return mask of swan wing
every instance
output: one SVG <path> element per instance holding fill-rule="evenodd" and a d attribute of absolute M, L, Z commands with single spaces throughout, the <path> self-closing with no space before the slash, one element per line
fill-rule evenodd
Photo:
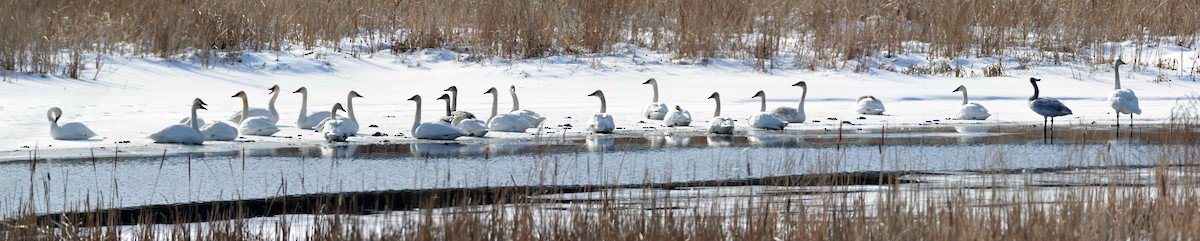
<path fill-rule="evenodd" d="M 592 116 L 589 120 L 587 129 L 592 132 L 599 133 L 611 133 L 615 128 L 612 116 L 605 113 L 597 113 Z"/>
<path fill-rule="evenodd" d="M 237 128 L 225 122 L 221 121 L 217 121 L 201 128 L 201 132 L 204 137 L 205 141 L 231 141 L 236 139 L 239 133 Z"/>
<path fill-rule="evenodd" d="M 1058 100 L 1053 98 L 1044 97 L 1042 98 L 1038 98 L 1030 102 L 1030 108 L 1034 111 L 1040 115 L 1049 117 L 1053 117 L 1069 115 L 1073 114 L 1071 110 L 1066 106 Z"/>
<path fill-rule="evenodd" d="M 670 110 L 664 119 L 664 125 L 669 127 L 680 126 L 689 126 L 692 120 L 690 112 L 683 110 Z"/>
<path fill-rule="evenodd" d="M 261 108 L 252 108 L 248 110 L 250 114 L 249 114 L 248 118 L 259 117 L 264 117 L 272 121 L 274 125 L 277 119 L 269 110 Z M 242 115 L 241 111 L 238 111 L 229 118 L 229 122 L 238 123 L 241 119 Z"/>
<path fill-rule="evenodd" d="M 488 130 L 486 123 L 481 120 L 475 119 L 469 119 L 460 121 L 456 127 L 464 131 L 470 136 L 480 137 L 487 134 Z"/>
<path fill-rule="evenodd" d="M 61 140 L 84 140 L 96 136 L 96 133 L 95 133 L 82 123 L 74 122 L 64 124 L 60 127 L 59 134 L 63 137 L 67 137 Z"/>
<path fill-rule="evenodd" d="M 732 134 L 735 126 L 734 122 L 731 118 L 723 117 L 714 117 L 710 122 L 709 131 L 710 133 L 723 134 Z"/>
<path fill-rule="evenodd" d="M 305 129 L 320 130 L 315 128 L 317 126 L 323 121 L 328 118 L 332 114 L 328 111 L 318 111 L 320 112 L 315 112 L 301 119 L 297 123 L 297 128 Z"/>
<path fill-rule="evenodd" d="M 665 103 L 660 102 L 656 103 L 652 103 L 647 106 L 644 111 L 644 117 L 648 119 L 655 120 L 663 120 L 669 109 Z"/>
<path fill-rule="evenodd" d="M 487 129 L 492 131 L 509 132 L 524 132 L 528 129 L 533 127 L 532 124 L 519 116 L 511 114 L 499 114 L 490 119 L 487 124 Z"/>
<path fill-rule="evenodd" d="M 541 124 L 546 118 L 535 112 L 530 110 L 516 110 L 509 113 L 519 116 L 524 119 L 529 123 L 530 123 L 531 127 L 537 127 L 541 126 Z"/>
<path fill-rule="evenodd" d="M 195 145 L 199 145 L 203 143 L 204 139 L 203 135 L 198 131 L 188 126 L 175 124 L 167 127 L 155 133 L 154 133 L 147 137 L 157 143 L 189 144 Z"/>
<path fill-rule="evenodd" d="M 958 119 L 963 120 L 986 120 L 990 115 L 987 109 L 981 105 L 976 103 L 970 103 L 961 106 L 956 114 Z"/>
<path fill-rule="evenodd" d="M 771 113 L 775 114 L 785 120 L 791 123 L 800 123 L 804 122 L 806 118 L 803 113 L 801 113 L 798 109 L 791 107 L 777 107 L 773 109 L 772 108 Z"/>
<path fill-rule="evenodd" d="M 467 135 L 468 134 L 459 129 L 444 123 L 438 122 L 426 122 L 420 124 L 413 132 L 413 136 L 419 139 L 444 140 L 452 140 L 459 137 Z"/>
<path fill-rule="evenodd" d="M 347 140 L 350 135 L 347 130 L 344 121 L 340 120 L 329 120 L 321 131 L 323 137 L 328 141 L 339 142 L 343 142 Z"/>
<path fill-rule="evenodd" d="M 786 127 L 788 123 L 782 119 L 778 116 L 768 112 L 761 112 L 752 115 L 749 119 L 752 127 L 760 129 L 781 130 Z"/>
<path fill-rule="evenodd" d="M 180 124 L 187 126 L 190 126 L 191 118 L 189 117 L 185 117 L 179 121 L 179 125 Z M 197 126 L 204 126 L 206 123 L 203 118 L 198 117 L 196 118 Z"/>
<path fill-rule="evenodd" d="M 1141 114 L 1138 98 L 1132 90 L 1128 89 L 1121 89 L 1119 90 L 1114 90 L 1112 94 L 1108 99 L 1113 109 L 1120 113 L 1129 114 Z"/>
<path fill-rule="evenodd" d="M 239 133 L 243 135 L 269 136 L 280 131 L 276 125 L 269 118 L 263 117 L 252 117 L 247 119 L 239 125 Z"/>

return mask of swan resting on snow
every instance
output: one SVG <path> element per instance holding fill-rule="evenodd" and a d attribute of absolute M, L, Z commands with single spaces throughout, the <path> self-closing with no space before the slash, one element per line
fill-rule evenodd
<path fill-rule="evenodd" d="M 52 138 L 58 140 L 85 140 L 97 135 L 84 124 L 77 122 L 73 122 L 62 124 L 61 126 L 57 123 L 63 114 L 61 109 L 57 107 L 52 107 L 47 112 L 47 117 L 50 123 L 50 130 Z"/>
<path fill-rule="evenodd" d="M 448 124 L 439 121 L 437 122 L 421 122 L 422 101 L 420 95 L 415 95 L 407 100 L 415 102 L 417 107 L 415 113 L 415 118 L 413 126 L 411 130 L 411 135 L 415 138 L 433 140 L 452 140 L 468 134 L 465 132 Z"/>
<path fill-rule="evenodd" d="M 675 108 L 670 111 L 666 115 L 663 120 L 665 126 L 669 127 L 682 126 L 687 126 L 691 124 L 692 118 L 690 112 L 683 110 L 680 106 L 676 105 Z"/>
<path fill-rule="evenodd" d="M 476 116 L 472 113 L 464 111 L 457 111 L 457 104 L 458 90 L 456 86 L 451 86 L 443 91 L 450 92 L 447 100 L 449 103 L 447 115 L 441 118 L 441 121 L 449 123 L 452 125 L 457 126 L 459 121 L 463 120 L 472 119 L 476 119 Z"/>
<path fill-rule="evenodd" d="M 298 89 L 292 93 L 300 93 L 302 97 L 302 103 L 299 116 L 296 122 L 297 127 L 301 129 L 306 129 L 315 130 L 315 127 L 330 116 L 331 116 L 331 113 L 327 111 L 318 111 L 308 115 L 307 110 L 308 91 L 305 86 Z"/>
<path fill-rule="evenodd" d="M 330 116 L 323 127 L 320 131 L 322 135 L 327 141 L 334 142 L 345 142 L 351 135 L 345 125 L 346 121 L 337 118 L 336 114 L 338 110 L 345 110 L 340 103 L 335 103 L 330 112 Z"/>
<path fill-rule="evenodd" d="M 448 94 L 444 94 L 437 99 L 442 100 L 446 100 L 446 116 L 441 119 L 442 123 L 447 123 L 454 127 L 462 130 L 468 134 L 468 136 L 474 136 L 478 137 L 486 135 L 488 131 L 486 125 L 483 121 L 475 119 L 473 114 L 464 114 L 460 113 L 456 114 L 452 111 L 451 98 Z"/>
<path fill-rule="evenodd" d="M 962 100 L 962 104 L 956 114 L 956 118 L 960 120 L 985 120 L 990 117 L 990 114 L 986 108 L 979 104 L 975 103 L 969 103 L 967 90 L 965 86 L 961 85 L 951 92 L 962 92 L 963 97 Z"/>
<path fill-rule="evenodd" d="M 272 121 L 273 125 L 278 123 L 279 118 L 279 114 L 275 106 L 276 101 L 279 95 L 280 86 L 276 85 L 268 89 L 272 95 L 272 96 L 268 105 L 268 109 L 256 108 L 244 108 L 245 110 L 237 112 L 227 120 L 240 123 L 243 118 L 243 113 L 251 113 L 247 116 L 251 117 L 258 116 L 265 117 Z"/>
<path fill-rule="evenodd" d="M 857 103 L 856 112 L 860 114 L 869 115 L 882 115 L 885 110 L 883 103 L 874 96 L 869 95 L 867 96 L 862 96 L 858 98 Z"/>
<path fill-rule="evenodd" d="M 786 121 L 790 123 L 803 123 L 806 119 L 804 108 L 805 101 L 807 93 L 807 84 L 803 81 L 798 82 L 791 86 L 797 86 L 802 88 L 802 94 L 797 108 L 785 107 L 777 107 L 771 111 L 773 113 L 779 116 Z"/>
<path fill-rule="evenodd" d="M 204 141 L 204 137 L 199 130 L 198 123 L 194 120 L 197 115 L 197 109 L 203 109 L 208 110 L 198 101 L 193 101 L 191 108 L 191 118 L 190 125 L 173 124 L 147 137 L 157 143 L 171 143 L 178 144 L 201 145 Z"/>
<path fill-rule="evenodd" d="M 1135 114 L 1141 114 L 1138 98 L 1132 90 L 1127 88 L 1123 89 L 1121 87 L 1119 72 L 1119 66 L 1126 63 L 1119 59 L 1113 62 L 1115 75 L 1114 82 L 1114 90 L 1108 98 L 1109 103 L 1116 113 L 1117 125 L 1119 127 L 1120 114 L 1129 114 L 1130 118 L 1130 126 L 1132 126 L 1133 116 Z"/>
<path fill-rule="evenodd" d="M 247 117 L 243 116 L 239 123 L 238 130 L 241 135 L 271 136 L 271 135 L 280 131 L 280 130 L 269 117 L 257 116 L 253 116 Z M 246 94 L 244 91 L 240 91 L 231 98 L 241 98 L 243 105 L 243 113 L 248 113 L 248 99 Z"/>
<path fill-rule="evenodd" d="M 488 130 L 504 132 L 524 132 L 528 129 L 534 127 L 534 125 L 520 115 L 514 114 L 511 112 L 498 114 L 498 90 L 495 88 L 491 88 L 483 94 L 493 94 L 493 101 L 491 114 L 486 125 Z M 516 100 L 514 96 L 514 104 Z"/>
<path fill-rule="evenodd" d="M 651 103 L 644 109 L 643 117 L 648 119 L 655 120 L 663 120 L 669 110 L 668 105 L 665 103 L 659 102 L 659 88 L 656 79 L 652 78 L 641 84 L 649 84 L 653 87 L 653 98 Z"/>
<path fill-rule="evenodd" d="M 204 137 L 205 141 L 231 141 L 236 139 L 239 133 L 237 128 L 224 121 L 220 121 L 220 120 L 204 125 L 202 121 L 197 118 L 197 125 L 203 125 L 199 130 Z M 207 104 L 197 97 L 193 102 L 201 105 L 207 107 Z M 190 118 L 186 121 L 190 123 Z M 189 124 L 183 124 L 186 125 L 191 125 Z"/>
<path fill-rule="evenodd" d="M 531 128 L 535 128 L 539 127 L 546 118 L 535 112 L 530 110 L 520 109 L 519 102 L 517 97 L 515 84 L 510 87 L 510 94 L 512 98 L 513 104 L 512 111 L 511 109 L 510 114 L 516 115 L 526 120 L 531 126 Z"/>
<path fill-rule="evenodd" d="M 714 117 L 710 120 L 708 132 L 716 134 L 732 134 L 736 126 L 736 122 L 732 118 L 724 117 L 720 116 L 721 106 L 719 93 L 715 92 L 707 98 L 715 100 L 716 106 L 714 113 Z"/>
<path fill-rule="evenodd" d="M 774 113 L 766 112 L 766 97 L 764 91 L 758 91 L 752 98 L 761 98 L 761 103 L 760 112 L 753 114 L 748 118 L 751 126 L 758 129 L 781 130 L 785 128 L 789 123 Z"/>
<path fill-rule="evenodd" d="M 606 113 L 606 101 L 603 92 L 597 89 L 596 91 L 588 95 L 598 97 L 601 103 L 600 112 L 593 115 L 588 121 L 587 126 L 587 130 L 596 133 L 612 133 L 615 128 L 612 116 Z"/>
<path fill-rule="evenodd" d="M 351 135 L 356 135 L 359 130 L 359 124 L 355 115 L 354 107 L 353 102 L 353 98 L 366 98 L 355 91 L 350 91 L 347 95 L 347 104 L 344 106 L 347 112 L 348 118 L 344 117 L 339 117 L 344 123 L 346 130 L 350 132 Z M 319 130 L 323 129 L 324 121 L 323 119 L 322 123 L 318 124 L 315 128 Z"/>

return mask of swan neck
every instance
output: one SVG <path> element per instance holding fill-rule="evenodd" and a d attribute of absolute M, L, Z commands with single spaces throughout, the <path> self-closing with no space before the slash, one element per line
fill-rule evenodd
<path fill-rule="evenodd" d="M 457 111 L 457 101 L 458 91 L 456 90 L 452 91 L 451 90 L 450 110 L 453 111 Z"/>
<path fill-rule="evenodd" d="M 510 94 L 513 102 L 512 109 L 511 111 L 515 111 L 519 110 L 519 103 L 517 95 L 515 91 L 516 90 L 510 90 Z"/>
<path fill-rule="evenodd" d="M 336 120 L 337 118 L 337 110 L 338 110 L 337 106 L 335 106 L 331 109 L 330 114 L 331 112 L 330 119 L 331 120 Z"/>
<path fill-rule="evenodd" d="M 448 99 L 444 102 L 446 102 L 445 113 L 446 116 L 451 116 L 452 110 L 452 103 L 451 105 L 452 100 Z"/>
<path fill-rule="evenodd" d="M 416 110 L 414 116 L 414 120 L 411 132 L 414 138 L 415 136 L 415 131 L 420 124 L 421 120 L 422 104 L 420 100 L 416 100 Z"/>
<path fill-rule="evenodd" d="M 962 91 L 962 105 L 964 105 L 968 104 L 968 94 L 966 88 L 962 88 L 961 93 Z"/>
<path fill-rule="evenodd" d="M 656 81 L 650 82 L 650 83 L 653 89 L 653 96 L 652 103 L 656 103 L 659 102 L 659 87 Z"/>
<path fill-rule="evenodd" d="M 1117 90 L 1121 89 L 1121 84 L 1119 74 L 1119 65 L 1115 65 L 1114 63 L 1114 89 Z"/>
<path fill-rule="evenodd" d="M 241 119 L 239 120 L 239 124 L 245 122 L 245 121 L 249 116 L 249 112 L 248 101 L 247 97 L 243 96 L 241 97 L 243 105 Z M 195 112 L 195 108 L 193 108 L 193 118 L 194 120 Z M 193 120 L 193 125 L 195 125 L 195 123 Z"/>
<path fill-rule="evenodd" d="M 719 117 L 721 112 L 721 103 L 719 97 L 715 97 L 714 100 L 716 104 L 714 114 L 713 118 L 714 117 Z"/>
<path fill-rule="evenodd" d="M 302 121 L 307 117 L 307 92 L 301 92 L 302 98 L 302 106 L 299 113 L 299 120 Z"/>
<path fill-rule="evenodd" d="M 198 131 L 199 131 L 199 126 L 197 122 L 197 109 L 195 105 L 191 108 L 190 123 L 190 127 Z M 242 118 L 244 119 L 245 118 L 245 114 L 243 114 Z"/>
<path fill-rule="evenodd" d="M 269 102 L 268 108 L 271 113 L 274 117 L 271 117 L 277 120 L 278 118 L 278 112 L 275 106 L 276 101 L 281 91 L 276 90 L 272 96 Z M 242 113 L 246 113 L 248 112 L 244 112 Z"/>
<path fill-rule="evenodd" d="M 498 93 L 494 92 L 490 93 L 493 95 L 493 101 L 491 109 L 491 115 L 489 116 L 489 120 L 497 115 L 498 109 Z"/>
<path fill-rule="evenodd" d="M 766 110 L 766 101 L 765 94 L 761 96 L 761 101 L 760 110 L 761 112 L 765 112 Z"/>
<path fill-rule="evenodd" d="M 798 110 L 803 111 L 806 97 L 807 93 L 807 87 L 803 87 L 802 94 L 802 95 L 799 102 L 798 109 Z"/>
<path fill-rule="evenodd" d="M 47 114 L 47 117 L 52 126 L 57 127 L 58 116 L 56 116 L 53 110 L 48 110 L 46 116 Z"/>
<path fill-rule="evenodd" d="M 602 95 L 598 95 L 599 98 L 601 103 L 600 113 L 606 113 L 606 98 Z"/>
<path fill-rule="evenodd" d="M 1036 82 L 1031 82 L 1032 85 L 1034 90 L 1033 95 L 1029 98 L 1029 102 L 1030 101 L 1037 99 L 1039 95 L 1039 88 Z"/>
<path fill-rule="evenodd" d="M 357 123 L 357 120 L 355 116 L 353 104 L 353 96 L 348 96 L 347 99 L 347 103 L 346 108 L 345 108 L 350 120 L 356 123 Z"/>

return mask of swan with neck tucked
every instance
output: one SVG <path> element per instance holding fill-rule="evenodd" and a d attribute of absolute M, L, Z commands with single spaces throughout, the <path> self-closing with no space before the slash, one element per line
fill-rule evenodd
<path fill-rule="evenodd" d="M 476 117 L 473 113 L 462 111 L 457 110 L 457 104 L 458 90 L 456 86 L 451 86 L 443 91 L 450 91 L 448 100 L 449 104 L 447 115 L 441 118 L 441 121 L 449 123 L 454 126 L 458 125 L 460 121 L 470 119 L 476 119 Z"/>
<path fill-rule="evenodd" d="M 1129 126 L 1132 126 L 1133 118 L 1134 114 L 1141 114 L 1138 98 L 1132 89 L 1125 88 L 1121 88 L 1121 85 L 1119 73 L 1119 66 L 1127 63 L 1119 59 L 1113 62 L 1114 74 L 1114 89 L 1108 99 L 1109 103 L 1116 113 L 1117 126 L 1119 126 L 1120 114 L 1128 114 L 1130 117 L 1130 122 Z"/>
<path fill-rule="evenodd" d="M 437 99 L 446 101 L 446 112 L 447 116 L 442 118 L 442 123 L 449 123 L 454 127 L 464 131 L 470 136 L 475 136 L 477 137 L 486 135 L 488 131 L 485 124 L 482 121 L 474 119 L 473 114 L 468 116 L 469 115 L 461 114 L 455 115 L 452 110 L 452 96 L 444 94 Z M 451 118 L 448 120 L 445 118 Z"/>
<path fill-rule="evenodd" d="M 651 103 L 644 108 L 643 117 L 648 119 L 655 120 L 663 120 L 669 110 L 667 103 L 659 102 L 659 87 L 657 82 L 655 78 L 651 78 L 642 83 L 643 85 L 648 84 L 652 86 L 653 92 L 653 98 Z"/>
<path fill-rule="evenodd" d="M 525 118 L 519 115 L 511 113 L 498 113 L 498 90 L 495 88 L 491 88 L 483 94 L 492 94 L 493 97 L 491 113 L 487 123 L 487 129 L 492 131 L 509 132 L 524 132 L 530 128 L 534 128 L 534 125 Z"/>
<path fill-rule="evenodd" d="M 235 126 L 224 121 L 219 120 L 200 127 L 200 131 L 206 141 L 231 141 L 236 139 L 238 135 L 238 130 Z M 193 102 L 201 105 L 207 107 L 207 104 L 197 97 Z M 199 117 L 197 123 L 203 123 L 203 121 L 199 121 Z M 184 125 L 190 125 L 189 123 Z"/>
<path fill-rule="evenodd" d="M 587 130 L 596 133 L 612 133 L 615 128 L 615 125 L 612 116 L 606 113 L 606 100 L 603 91 L 597 90 L 587 96 L 594 96 L 599 98 L 600 102 L 600 112 L 593 115 L 588 121 L 587 126 Z"/>
<path fill-rule="evenodd" d="M 546 118 L 535 112 L 530 110 L 520 109 L 519 103 L 516 92 L 516 88 L 515 85 L 510 85 L 510 94 L 512 98 L 513 104 L 512 111 L 511 109 L 510 114 L 519 116 L 524 119 L 530 124 L 533 129 L 539 127 Z"/>
<path fill-rule="evenodd" d="M 885 110 L 885 108 L 882 102 L 872 95 L 858 97 L 857 101 L 856 112 L 860 114 L 869 115 L 882 115 Z"/>
<path fill-rule="evenodd" d="M 407 100 L 415 102 L 417 107 L 415 112 L 414 123 L 410 133 L 414 138 L 432 140 L 452 140 L 468 134 L 465 132 L 448 124 L 440 122 L 421 122 L 422 102 L 420 95 L 415 95 Z"/>
<path fill-rule="evenodd" d="M 335 103 L 330 112 L 330 116 L 326 122 L 326 124 L 320 131 L 322 135 L 327 141 L 334 142 L 345 142 L 351 134 L 348 131 L 345 126 L 345 121 L 338 119 L 336 114 L 338 110 L 345 110 L 340 103 Z"/>
<path fill-rule="evenodd" d="M 751 98 L 761 98 L 760 111 L 759 113 L 752 114 L 749 118 L 750 125 L 755 128 L 759 129 L 780 130 L 784 129 L 789 123 L 777 115 L 766 110 L 766 97 L 764 91 L 759 91 Z"/>
<path fill-rule="evenodd" d="M 52 107 L 47 112 L 47 117 L 50 123 L 50 132 L 53 139 L 60 140 L 86 140 L 97 135 L 85 125 L 78 122 L 72 122 L 59 125 L 57 121 L 62 117 L 63 113 L 61 109 L 57 107 Z"/>
<path fill-rule="evenodd" d="M 807 87 L 806 82 L 800 81 L 790 86 L 797 86 L 802 88 L 802 94 L 797 108 L 785 107 L 777 107 L 771 111 L 773 113 L 779 116 L 786 121 L 790 123 L 803 123 L 806 119 L 804 108 L 807 91 Z"/>
<path fill-rule="evenodd" d="M 346 117 L 340 117 L 338 118 L 344 122 L 342 124 L 351 135 L 356 135 L 359 130 L 359 124 L 355 115 L 354 107 L 353 102 L 353 98 L 366 98 L 355 91 L 350 91 L 347 95 L 346 100 L 347 104 L 344 106 L 346 110 L 348 118 Z M 324 119 L 322 122 L 315 127 L 318 131 L 319 130 L 324 128 Z"/>
<path fill-rule="evenodd" d="M 1033 87 L 1033 95 L 1028 99 L 1030 109 L 1036 113 L 1044 117 L 1043 131 L 1045 137 L 1049 133 L 1053 131 L 1053 121 L 1054 117 L 1064 116 L 1073 114 L 1071 110 L 1057 99 L 1048 97 L 1039 97 L 1039 89 L 1037 83 L 1042 80 L 1035 78 L 1030 78 L 1030 82 Z M 1047 119 L 1049 123 L 1047 126 Z"/>
<path fill-rule="evenodd" d="M 306 87 L 301 87 L 292 93 L 300 93 L 302 97 L 302 103 L 299 116 L 296 122 L 297 128 L 304 129 L 317 130 L 314 128 L 331 115 L 331 112 L 325 111 L 319 111 L 308 114 L 307 111 L 308 91 Z"/>
<path fill-rule="evenodd" d="M 193 101 L 191 108 L 191 117 L 190 125 L 175 124 L 167 127 L 147 137 L 157 143 L 189 144 L 190 145 L 201 145 L 204 141 L 204 137 L 199 130 L 198 124 L 194 119 L 196 118 L 198 109 L 208 110 L 198 101 Z"/>
<path fill-rule="evenodd" d="M 960 120 L 985 120 L 990 117 L 990 114 L 986 108 L 979 104 L 975 103 L 969 103 L 968 98 L 967 87 L 961 85 L 951 92 L 962 92 L 962 103 L 959 109 L 956 114 L 956 118 Z"/>
<path fill-rule="evenodd" d="M 721 116 L 721 107 L 720 96 L 718 92 L 714 92 L 713 94 L 708 97 L 708 99 L 713 99 L 716 103 L 713 118 L 710 120 L 708 132 L 710 133 L 719 134 L 732 134 L 735 128 L 736 124 L 735 120 L 731 118 Z"/>
<path fill-rule="evenodd" d="M 243 116 L 239 123 L 238 129 L 240 134 L 243 135 L 270 136 L 280 130 L 269 117 L 257 116 L 251 116 L 249 117 Z M 240 91 L 230 98 L 241 98 L 243 106 L 243 113 L 250 113 L 247 95 L 244 91 Z"/>
<path fill-rule="evenodd" d="M 240 122 L 243 118 L 243 113 L 249 113 L 248 117 L 254 117 L 256 116 L 265 117 L 272 121 L 273 125 L 278 123 L 279 118 L 279 114 L 275 106 L 276 101 L 279 95 L 280 89 L 279 85 L 275 85 L 268 89 L 270 94 L 272 95 L 268 105 L 268 109 L 256 108 L 243 108 L 243 111 L 240 111 L 231 116 L 228 120 L 232 122 Z"/>
<path fill-rule="evenodd" d="M 692 116 L 687 110 L 683 110 L 680 106 L 676 105 L 672 110 L 668 111 L 667 115 L 663 118 L 664 125 L 668 127 L 685 126 L 689 126 L 692 121 Z"/>

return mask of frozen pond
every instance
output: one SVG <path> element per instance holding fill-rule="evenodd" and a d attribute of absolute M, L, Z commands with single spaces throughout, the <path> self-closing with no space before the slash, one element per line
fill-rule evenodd
<path fill-rule="evenodd" d="M 0 202 L 7 213 L 32 200 L 40 213 L 79 209 L 85 206 L 120 207 L 212 201 L 252 199 L 303 194 L 514 186 L 592 186 L 732 180 L 823 173 L 914 171 L 924 173 L 948 173 L 977 170 L 1026 170 L 1097 166 L 1138 166 L 1154 164 L 1158 160 L 1143 155 L 1178 143 L 1147 143 L 1145 136 L 1160 135 L 1158 127 L 1148 126 L 1116 131 L 1107 126 L 1062 126 L 1053 141 L 1042 140 L 1041 129 L 1024 126 L 972 126 L 967 128 L 912 126 L 895 128 L 826 130 L 748 133 L 734 136 L 653 132 L 630 134 L 453 143 L 386 143 L 362 145 L 338 145 L 320 144 L 264 149 L 249 148 L 219 152 L 213 151 L 165 155 L 123 156 L 110 150 L 96 150 L 96 158 L 39 160 L 34 167 L 27 159 L 0 163 Z"/>

